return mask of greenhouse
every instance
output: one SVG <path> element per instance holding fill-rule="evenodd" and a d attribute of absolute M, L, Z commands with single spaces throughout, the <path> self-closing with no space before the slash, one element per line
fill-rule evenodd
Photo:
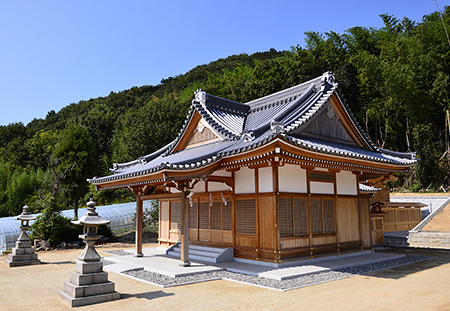
<path fill-rule="evenodd" d="M 112 222 L 108 225 L 112 230 L 116 230 L 129 227 L 134 226 L 133 218 L 134 218 L 136 210 L 136 202 L 129 202 L 131 203 L 113 204 L 114 205 L 100 206 L 96 207 L 96 210 L 100 216 L 108 220 Z M 14 244 L 21 232 L 20 227 L 20 221 L 13 219 L 17 216 L 12 217 L 6 217 L 0 218 L 0 253 L 2 253 L 14 246 Z M 62 210 L 62 215 L 68 218 L 73 218 L 74 210 Z M 78 212 L 79 218 L 88 210 L 85 208 L 80 208 Z M 145 204 L 144 209 L 150 208 L 150 201 Z M 33 214 L 36 218 L 39 214 Z M 30 226 L 31 224 L 35 221 L 30 221 Z"/>

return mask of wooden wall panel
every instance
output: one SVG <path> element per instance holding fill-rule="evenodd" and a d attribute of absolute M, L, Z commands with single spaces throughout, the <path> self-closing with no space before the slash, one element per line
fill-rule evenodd
<path fill-rule="evenodd" d="M 181 231 L 179 230 L 170 230 L 169 234 L 169 238 L 170 242 L 177 242 L 181 241 Z"/>
<path fill-rule="evenodd" d="M 198 230 L 196 229 L 189 229 L 189 240 L 192 241 L 197 241 L 198 239 Z"/>
<path fill-rule="evenodd" d="M 222 231 L 222 239 L 223 243 L 232 244 L 233 240 L 232 231 L 230 230 L 228 231 Z"/>
<path fill-rule="evenodd" d="M 235 235 L 235 246 L 238 247 L 251 247 L 256 248 L 256 236 L 243 236 Z"/>
<path fill-rule="evenodd" d="M 337 239 L 336 236 L 316 236 L 312 238 L 311 243 L 312 246 L 316 245 L 333 244 L 337 243 Z"/>
<path fill-rule="evenodd" d="M 169 225 L 170 221 L 169 202 L 167 201 L 160 201 L 160 211 L 159 215 L 160 219 L 159 235 L 159 239 L 164 240 L 168 240 L 169 238 Z"/>
<path fill-rule="evenodd" d="M 359 199 L 360 225 L 361 239 L 363 242 L 363 246 L 364 248 L 373 246 L 372 245 L 371 233 L 370 216 L 370 198 L 361 198 Z"/>
<path fill-rule="evenodd" d="M 293 248 L 304 247 L 309 246 L 309 238 L 307 237 L 289 237 L 287 238 L 282 238 L 280 239 L 281 245 L 282 243 L 281 249 Z"/>
<path fill-rule="evenodd" d="M 222 231 L 220 230 L 210 230 L 210 241 L 213 242 L 217 242 L 221 243 L 222 241 Z"/>
<path fill-rule="evenodd" d="M 413 229 L 421 220 L 421 212 L 420 208 L 382 208 L 383 212 L 387 213 L 383 220 L 384 224 L 384 232 L 404 231 Z"/>
<path fill-rule="evenodd" d="M 360 234 L 359 219 L 358 202 L 358 198 L 346 197 L 339 197 L 336 201 L 336 208 L 337 238 L 338 242 L 357 241 L 361 240 Z"/>
<path fill-rule="evenodd" d="M 275 250 L 278 249 L 277 245 L 276 210 L 276 203 L 275 196 L 264 196 L 259 198 L 259 224 L 260 248 L 271 249 Z"/>
<path fill-rule="evenodd" d="M 199 241 L 209 241 L 210 238 L 210 234 L 209 229 L 199 229 Z"/>

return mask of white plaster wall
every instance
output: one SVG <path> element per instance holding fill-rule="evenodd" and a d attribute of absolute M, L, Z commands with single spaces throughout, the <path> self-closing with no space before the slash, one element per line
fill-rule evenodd
<path fill-rule="evenodd" d="M 217 170 L 219 171 L 215 171 L 210 175 L 215 176 L 231 177 L 232 175 L 232 173 L 230 172 L 225 171 L 227 170 Z"/>
<path fill-rule="evenodd" d="M 310 189 L 311 193 L 316 194 L 334 194 L 334 183 L 330 183 L 320 182 L 311 181 L 310 184 Z"/>
<path fill-rule="evenodd" d="M 255 193 L 255 181 L 254 170 L 246 167 L 242 167 L 240 170 L 235 172 L 235 194 L 251 193 Z"/>
<path fill-rule="evenodd" d="M 193 191 L 195 193 L 204 193 L 205 191 L 205 182 L 200 181 L 194 186 Z"/>
<path fill-rule="evenodd" d="M 286 164 L 279 167 L 279 191 L 282 192 L 303 193 L 307 193 L 307 171 L 303 169 L 299 166 L 290 164 Z"/>
<path fill-rule="evenodd" d="M 224 184 L 225 183 L 215 182 L 208 182 L 208 192 L 228 191 L 231 191 L 231 189 Z"/>
<path fill-rule="evenodd" d="M 356 180 L 356 176 L 351 172 L 347 171 L 342 171 L 336 174 L 337 190 L 337 194 L 342 195 L 357 195 L 357 189 L 358 185 Z"/>
<path fill-rule="evenodd" d="M 266 167 L 262 168 L 258 168 L 259 191 L 261 193 L 269 193 L 273 192 L 273 184 L 272 171 L 272 167 Z"/>
<path fill-rule="evenodd" d="M 316 167 L 315 166 L 314 171 L 329 172 L 329 170 L 325 168 L 320 168 Z"/>

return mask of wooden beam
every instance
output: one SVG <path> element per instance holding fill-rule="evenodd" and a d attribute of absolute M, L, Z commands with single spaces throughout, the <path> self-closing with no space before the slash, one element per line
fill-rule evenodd
<path fill-rule="evenodd" d="M 141 196 L 141 200 L 143 201 L 150 200 L 169 199 L 179 198 L 181 194 L 177 193 L 165 193 L 163 194 L 153 194 Z"/>
<path fill-rule="evenodd" d="M 191 265 L 189 258 L 189 206 L 186 202 L 186 193 L 183 188 L 180 195 L 181 199 L 181 259 L 180 266 L 187 267 Z"/>
<path fill-rule="evenodd" d="M 135 252 L 134 256 L 137 257 L 143 257 L 142 249 L 142 245 L 143 239 L 142 240 L 143 228 L 143 202 L 140 196 L 137 193 L 136 198 L 136 219 L 135 246 Z"/>

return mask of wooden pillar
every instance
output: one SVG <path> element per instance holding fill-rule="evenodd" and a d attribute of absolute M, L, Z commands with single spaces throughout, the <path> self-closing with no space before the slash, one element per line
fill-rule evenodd
<path fill-rule="evenodd" d="M 183 186 L 181 193 L 181 259 L 180 266 L 186 267 L 191 265 L 189 258 L 189 207 L 186 203 L 186 192 Z"/>
<path fill-rule="evenodd" d="M 143 257 L 142 249 L 142 245 L 143 239 L 142 240 L 143 230 L 143 223 L 142 219 L 143 215 L 143 202 L 139 194 L 137 194 L 136 197 L 136 223 L 135 244 L 135 252 L 134 256 L 137 257 Z"/>

